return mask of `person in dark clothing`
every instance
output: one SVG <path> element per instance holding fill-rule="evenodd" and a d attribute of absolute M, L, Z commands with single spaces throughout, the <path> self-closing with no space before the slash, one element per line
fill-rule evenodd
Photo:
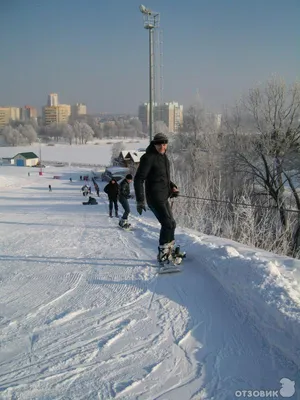
<path fill-rule="evenodd" d="M 118 217 L 118 202 L 119 190 L 119 186 L 115 179 L 111 179 L 111 180 L 104 188 L 104 192 L 108 195 L 109 201 L 109 216 L 112 217 L 112 213 L 113 207 L 114 205 L 115 212 L 115 216 Z"/>
<path fill-rule="evenodd" d="M 175 243 L 175 237 L 174 239 L 176 225 L 169 202 L 169 198 L 177 197 L 179 193 L 177 186 L 170 180 L 170 164 L 166 152 L 168 144 L 168 139 L 166 135 L 162 133 L 157 133 L 154 138 L 146 150 L 146 153 L 141 157 L 139 166 L 136 173 L 134 181 L 134 186 L 137 204 L 137 211 L 141 216 L 143 211 L 146 211 L 144 189 L 145 182 L 145 189 L 146 199 L 148 206 L 162 226 L 161 227 L 159 241 L 159 247 L 158 260 L 162 262 L 167 260 L 169 255 L 172 253 Z"/>
<path fill-rule="evenodd" d="M 52 187 L 49 183 L 49 186 L 48 184 L 49 192 L 52 192 Z"/>
<path fill-rule="evenodd" d="M 100 194 L 100 193 L 98 184 L 94 182 L 94 185 L 96 193 L 99 198 Z"/>
<path fill-rule="evenodd" d="M 122 217 L 119 222 L 120 226 L 125 228 L 131 226 L 128 222 L 128 217 L 130 213 L 130 208 L 128 200 L 129 199 L 131 198 L 130 189 L 130 182 L 131 184 L 133 178 L 131 174 L 127 174 L 125 178 L 125 179 L 122 180 L 120 184 L 119 201 L 124 209 L 124 212 Z"/>
<path fill-rule="evenodd" d="M 89 196 L 89 200 L 86 202 L 81 203 L 84 205 L 97 205 L 98 203 L 95 198 L 94 198 L 91 196 Z"/>

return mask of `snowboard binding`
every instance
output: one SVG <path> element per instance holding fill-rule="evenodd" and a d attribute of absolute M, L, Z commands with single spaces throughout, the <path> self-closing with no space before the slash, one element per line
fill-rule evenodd
<path fill-rule="evenodd" d="M 174 243 L 169 244 L 171 245 L 167 245 L 159 246 L 158 248 L 159 252 L 158 253 L 157 260 L 161 268 L 170 269 L 174 268 L 174 266 L 177 266 L 181 264 L 184 257 L 185 258 L 186 257 L 186 253 L 180 251 L 180 246 L 175 246 L 174 248 Z"/>

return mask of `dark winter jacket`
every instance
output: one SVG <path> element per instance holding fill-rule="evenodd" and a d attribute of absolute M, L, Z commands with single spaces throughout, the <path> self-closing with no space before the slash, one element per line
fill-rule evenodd
<path fill-rule="evenodd" d="M 130 185 L 127 179 L 123 179 L 120 183 L 119 187 L 120 189 L 119 196 L 121 200 L 122 198 L 122 197 L 126 199 L 130 199 L 131 198 L 130 191 Z"/>
<path fill-rule="evenodd" d="M 88 201 L 86 202 L 81 203 L 84 205 L 96 205 L 99 203 L 94 198 L 90 196 Z"/>
<path fill-rule="evenodd" d="M 109 199 L 112 200 L 117 200 L 119 195 L 119 186 L 117 182 L 115 180 L 115 183 L 112 183 L 112 179 L 104 188 L 104 192 L 107 194 Z"/>
<path fill-rule="evenodd" d="M 160 154 L 156 149 L 153 143 L 151 143 L 146 150 L 146 153 L 141 157 L 139 166 L 135 175 L 134 184 L 135 193 L 137 202 L 144 202 L 144 181 L 145 185 L 146 200 L 149 205 L 153 204 L 166 202 L 172 193 L 172 188 L 176 186 L 170 179 L 170 166 L 168 158 L 166 154 Z"/>

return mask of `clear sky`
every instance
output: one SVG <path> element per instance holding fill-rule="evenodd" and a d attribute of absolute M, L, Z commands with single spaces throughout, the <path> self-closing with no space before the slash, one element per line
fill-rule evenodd
<path fill-rule="evenodd" d="M 70 104 L 77 102 L 86 102 L 89 112 L 124 112 L 137 113 L 138 104 L 148 100 L 148 33 L 143 27 L 143 18 L 139 10 L 140 0 L 2 0 L 0 14 L 0 105 L 32 105 L 40 109 L 46 102 L 48 93 L 58 92 L 60 102 Z M 300 65 L 300 0 L 143 0 L 148 8 L 160 12 L 164 41 L 164 101 L 177 101 L 186 108 L 197 99 L 197 91 L 203 103 L 215 111 L 222 111 L 222 105 L 231 103 L 246 90 L 268 79 L 273 73 L 277 73 L 289 82 L 299 79 Z"/>

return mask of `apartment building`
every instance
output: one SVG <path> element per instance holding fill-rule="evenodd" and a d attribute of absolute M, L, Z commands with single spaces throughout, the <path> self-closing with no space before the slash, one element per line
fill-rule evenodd
<path fill-rule="evenodd" d="M 27 121 L 33 119 L 37 119 L 37 109 L 33 107 L 26 105 L 24 107 L 20 109 L 20 119 L 23 121 Z"/>
<path fill-rule="evenodd" d="M 47 106 L 57 106 L 59 105 L 58 98 L 58 94 L 56 93 L 52 93 L 48 95 Z"/>
<path fill-rule="evenodd" d="M 53 123 L 67 123 L 71 114 L 71 106 L 66 104 L 59 104 L 61 105 L 53 106 L 47 106 L 43 107 L 43 117 L 44 123 L 45 125 L 49 125 Z"/>
<path fill-rule="evenodd" d="M 87 113 L 87 108 L 85 104 L 81 103 L 76 103 L 76 104 L 71 106 L 71 113 L 72 117 L 76 117 L 80 116 L 88 114 Z"/>
<path fill-rule="evenodd" d="M 0 107 L 0 127 L 4 126 L 9 124 L 10 120 L 10 108 L 8 107 Z"/>
<path fill-rule="evenodd" d="M 178 132 L 183 122 L 183 106 L 178 104 L 177 102 L 168 102 L 170 103 L 165 103 L 156 107 L 155 108 L 155 120 L 158 121 L 162 121 L 165 123 L 169 130 L 169 132 Z"/>
<path fill-rule="evenodd" d="M 144 103 L 139 106 L 138 115 L 138 117 L 142 124 L 143 132 L 147 132 L 148 128 L 149 128 L 150 114 L 150 103 Z M 155 108 L 157 107 L 157 103 L 154 103 L 154 120 L 156 120 L 155 117 Z"/>
<path fill-rule="evenodd" d="M 21 116 L 21 109 L 18 107 L 0 107 L 0 126 L 4 126 L 9 124 L 11 120 L 15 121 L 16 120 L 20 120 Z"/>

